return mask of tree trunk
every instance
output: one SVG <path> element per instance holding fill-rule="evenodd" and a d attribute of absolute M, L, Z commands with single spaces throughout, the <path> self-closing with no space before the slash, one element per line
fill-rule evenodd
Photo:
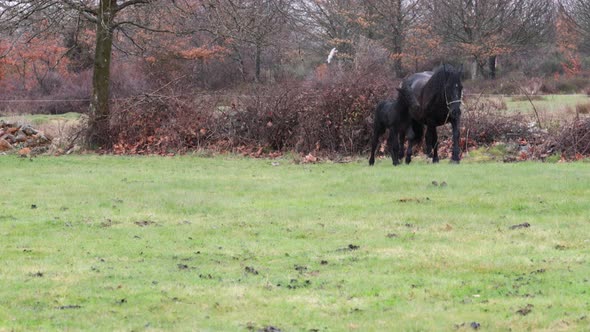
<path fill-rule="evenodd" d="M 398 0 L 394 3 L 395 7 L 396 16 L 395 20 L 396 28 L 395 27 L 396 32 L 393 39 L 394 45 L 393 44 L 394 51 L 397 56 L 394 62 L 394 66 L 395 72 L 397 77 L 400 78 L 404 77 L 403 67 L 402 62 L 402 55 L 403 51 L 404 37 L 401 32 L 404 28 L 404 19 L 402 11 L 402 0 Z"/>
<path fill-rule="evenodd" d="M 107 147 L 112 143 L 109 131 L 109 121 L 110 111 L 109 104 L 110 82 L 110 70 L 113 36 L 113 21 L 115 14 L 116 0 L 101 0 L 100 4 L 96 34 L 96 45 L 92 85 L 92 93 L 89 110 L 89 126 L 87 136 L 87 143 L 89 147 L 94 148 Z"/>
<path fill-rule="evenodd" d="M 483 78 L 486 78 L 485 66 L 486 62 L 487 61 L 481 62 L 478 61 L 478 68 L 479 76 Z"/>
<path fill-rule="evenodd" d="M 241 53 L 237 46 L 234 45 L 233 48 L 236 56 L 235 60 L 237 61 L 238 65 L 238 69 L 239 71 L 243 82 L 246 82 L 247 80 L 245 66 Z"/>
<path fill-rule="evenodd" d="M 261 82 L 260 81 L 261 63 L 262 49 L 260 45 L 258 44 L 256 44 L 255 61 L 255 82 L 257 83 Z"/>
<path fill-rule="evenodd" d="M 490 74 L 489 72 L 489 78 L 491 79 L 495 79 L 496 77 L 496 62 L 497 58 L 494 54 L 494 56 L 490 56 L 488 60 Z"/>

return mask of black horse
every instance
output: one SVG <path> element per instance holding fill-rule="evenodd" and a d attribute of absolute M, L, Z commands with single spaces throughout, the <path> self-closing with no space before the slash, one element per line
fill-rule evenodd
<path fill-rule="evenodd" d="M 434 163 L 439 161 L 437 127 L 450 122 L 452 126 L 453 147 L 451 161 L 456 163 L 460 161 L 459 135 L 460 125 L 462 89 L 461 79 L 463 67 L 457 70 L 450 65 L 446 64 L 437 68 L 432 72 L 423 72 L 414 74 L 405 79 L 401 85 L 401 90 L 411 89 L 418 103 L 418 107 L 410 107 L 406 110 L 412 122 L 412 129 L 415 139 L 409 141 L 406 157 L 406 163 L 411 163 L 412 145 L 421 142 L 424 127 L 426 125 L 426 153 L 431 156 Z"/>
<path fill-rule="evenodd" d="M 403 146 L 407 135 L 410 140 L 414 139 L 409 112 L 416 109 L 418 104 L 409 86 L 404 85 L 398 89 L 398 100 L 389 100 L 381 102 L 376 106 L 375 111 L 371 155 L 369 161 L 369 165 L 374 165 L 375 159 L 375 151 L 379 143 L 380 136 L 389 128 L 389 133 L 388 144 L 394 166 L 399 164 L 399 159 L 403 158 Z"/>

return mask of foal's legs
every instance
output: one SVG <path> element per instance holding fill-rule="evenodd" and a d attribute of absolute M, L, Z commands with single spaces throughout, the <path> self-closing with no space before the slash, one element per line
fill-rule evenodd
<path fill-rule="evenodd" d="M 407 148 L 405 161 L 408 165 L 411 161 L 413 152 L 412 150 L 414 145 L 417 145 L 421 143 L 424 128 L 422 124 L 414 121 L 413 120 L 411 125 L 407 131 L 408 146 Z"/>
<path fill-rule="evenodd" d="M 379 141 L 380 136 L 384 133 L 385 129 L 385 127 L 381 125 L 381 124 L 377 122 L 377 119 L 375 119 L 374 129 L 373 134 L 371 150 L 371 155 L 369 161 L 369 165 L 373 167 L 375 160 L 375 151 L 377 148 Z"/>

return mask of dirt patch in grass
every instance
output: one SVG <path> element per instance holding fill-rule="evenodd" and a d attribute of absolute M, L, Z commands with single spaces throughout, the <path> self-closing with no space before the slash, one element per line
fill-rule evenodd
<path fill-rule="evenodd" d="M 516 229 L 529 228 L 531 226 L 528 222 L 524 222 L 526 223 L 523 223 L 515 225 L 510 226 L 509 229 L 514 230 L 512 229 Z"/>
<path fill-rule="evenodd" d="M 525 307 L 521 308 L 515 312 L 523 316 L 525 316 L 532 312 L 532 310 L 534 306 L 531 304 L 527 304 Z"/>
<path fill-rule="evenodd" d="M 141 227 L 145 227 L 150 226 L 157 225 L 157 223 L 153 221 L 145 220 L 141 220 L 143 221 L 138 221 L 134 222 L 134 224 Z"/>

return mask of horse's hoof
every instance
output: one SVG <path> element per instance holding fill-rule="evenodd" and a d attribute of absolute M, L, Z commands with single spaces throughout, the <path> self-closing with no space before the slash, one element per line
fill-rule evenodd
<path fill-rule="evenodd" d="M 432 162 L 435 163 L 439 163 L 439 158 L 433 158 Z"/>
<path fill-rule="evenodd" d="M 372 166 L 374 165 L 374 158 L 373 160 L 369 160 L 369 165 Z"/>
<path fill-rule="evenodd" d="M 455 160 L 451 159 L 450 163 L 452 164 L 456 164 L 456 165 L 460 164 L 460 160 Z"/>

